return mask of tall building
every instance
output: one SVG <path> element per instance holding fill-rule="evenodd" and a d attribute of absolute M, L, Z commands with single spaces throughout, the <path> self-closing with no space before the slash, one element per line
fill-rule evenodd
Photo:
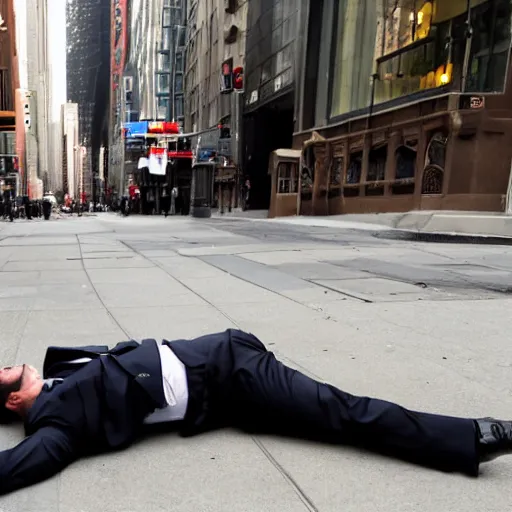
<path fill-rule="evenodd" d="M 186 15 L 185 0 L 157 0 L 150 2 L 132 0 L 129 12 L 129 51 L 124 72 L 126 98 L 125 121 L 183 121 L 183 74 L 186 27 Z"/>
<path fill-rule="evenodd" d="M 300 65 L 296 83 L 297 108 L 294 147 L 303 151 L 301 175 L 287 181 L 295 184 L 292 190 L 285 187 L 285 193 L 298 193 L 298 213 L 311 212 L 315 214 L 447 209 L 503 211 L 505 207 L 512 159 L 512 69 L 510 62 L 512 0 L 312 0 L 306 3 L 299 31 L 305 35 L 297 61 Z"/>
<path fill-rule="evenodd" d="M 30 110 L 31 122 L 25 133 L 19 129 L 19 136 L 25 138 L 22 159 L 28 174 L 27 189 L 32 196 L 41 195 L 38 191 L 44 185 L 45 190 L 59 191 L 62 187 L 62 157 L 60 115 L 61 104 L 66 101 L 66 93 L 63 84 L 65 80 L 65 33 L 61 31 L 52 31 L 50 27 L 61 26 L 65 19 L 65 0 L 15 0 L 18 57 L 20 80 L 18 95 L 21 110 Z"/>
<path fill-rule="evenodd" d="M 23 149 L 21 157 L 21 165 L 25 170 L 26 178 L 23 188 L 31 197 L 40 197 L 43 189 L 59 189 L 61 185 L 61 171 L 60 167 L 61 155 L 60 140 L 54 135 L 61 129 L 54 125 L 51 110 L 53 86 L 52 62 L 48 36 L 49 29 L 48 0 L 16 0 L 16 21 L 18 36 L 18 43 L 20 82 L 17 95 L 18 111 L 31 120 L 18 128 L 18 139 Z M 57 116 L 56 125 L 60 124 Z"/>
<path fill-rule="evenodd" d="M 83 148 L 80 144 L 79 135 L 79 109 L 77 104 L 67 103 L 62 106 L 62 125 L 63 131 L 62 136 L 63 158 L 62 166 L 63 172 L 62 180 L 63 184 L 63 192 L 75 200 L 79 200 L 83 187 L 82 165 L 83 155 Z"/>
<path fill-rule="evenodd" d="M 251 2 L 244 0 L 215 0 L 208 2 L 197 0 L 191 0 L 188 5 L 187 26 L 188 31 L 187 44 L 187 56 L 185 80 L 186 99 L 185 106 L 185 131 L 198 134 L 196 138 L 201 150 L 212 151 L 237 165 L 241 164 L 239 143 L 241 139 L 240 126 L 245 58 L 247 13 Z"/>
<path fill-rule="evenodd" d="M 80 146 L 85 148 L 83 179 L 83 192 L 89 201 L 97 199 L 98 188 L 100 149 L 102 145 L 108 146 L 110 59 L 111 0 L 68 0 L 66 10 L 67 54 L 67 100 L 78 105 Z"/>
<path fill-rule="evenodd" d="M 300 0 L 250 0 L 248 7 L 245 76 L 245 95 L 243 129 L 244 171 L 251 181 L 251 207 L 268 208 L 270 199 L 270 179 L 267 173 L 270 153 L 277 148 L 291 148 L 295 129 L 295 121 L 297 72 L 300 68 L 298 58 L 300 51 L 302 37 L 298 37 L 301 18 L 307 2 Z"/>
<path fill-rule="evenodd" d="M 125 165 L 125 143 L 123 132 L 125 123 L 144 121 L 174 121 L 183 127 L 184 119 L 184 84 L 183 77 L 185 61 L 186 21 L 186 0 L 133 0 L 129 3 L 125 0 L 115 0 L 113 10 L 117 20 L 112 29 L 112 46 L 111 51 L 113 62 L 111 82 L 112 100 L 111 104 L 110 163 L 109 184 L 115 194 L 122 194 L 126 192 L 128 184 L 128 176 L 137 162 L 127 169 Z"/>
<path fill-rule="evenodd" d="M 107 145 L 109 162 L 107 176 L 108 201 L 113 200 L 125 192 L 124 151 L 124 136 L 123 132 L 124 110 L 128 108 L 125 99 L 129 87 L 125 89 L 123 78 L 128 48 L 129 28 L 128 23 L 130 6 L 128 0 L 113 0 L 111 4 L 111 17 L 109 54 L 111 63 L 109 81 L 109 102 L 108 106 L 109 128 Z"/>
<path fill-rule="evenodd" d="M 66 20 L 66 6 L 67 0 L 48 0 L 48 19 L 49 23 L 48 38 L 48 52 L 49 56 L 48 69 L 48 116 L 49 120 L 48 135 L 50 149 L 48 157 L 49 190 L 62 192 L 63 188 L 62 179 L 62 161 L 63 157 L 62 138 L 62 105 L 67 103 L 66 64 L 66 30 L 52 30 L 56 26 L 65 26 Z"/>
<path fill-rule="evenodd" d="M 16 126 L 15 91 L 19 84 L 18 68 L 16 44 L 16 31 L 13 4 L 13 0 L 0 0 L 0 123 L 0 193 L 15 194 L 20 191 L 21 181 L 18 172 L 18 156 L 16 146 Z"/>

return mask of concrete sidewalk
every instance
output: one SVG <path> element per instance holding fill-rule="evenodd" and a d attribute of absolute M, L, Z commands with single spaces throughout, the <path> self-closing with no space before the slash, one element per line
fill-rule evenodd
<path fill-rule="evenodd" d="M 18 221 L 3 224 L 0 239 L 0 364 L 29 361 L 40 368 L 48 345 L 114 344 L 128 338 L 189 338 L 235 326 L 254 333 L 286 364 L 355 394 L 391 399 L 411 409 L 469 417 L 512 417 L 511 384 L 512 346 L 509 342 L 512 277 L 512 248 L 453 245 L 429 246 L 377 239 L 368 231 L 298 228 L 283 223 L 222 221 L 100 214 L 96 217 L 69 218 L 47 222 Z M 33 487 L 0 498 L 0 512 L 340 512 L 465 512 L 469 510 L 502 512 L 511 508 L 512 457 L 504 457 L 485 467 L 479 479 L 441 473 L 361 451 L 268 436 L 251 436 L 229 429 L 185 439 L 171 433 L 146 439 L 127 450 L 77 461 L 58 476 Z M 0 449 L 8 449 L 24 438 L 21 426 L 0 427 Z"/>

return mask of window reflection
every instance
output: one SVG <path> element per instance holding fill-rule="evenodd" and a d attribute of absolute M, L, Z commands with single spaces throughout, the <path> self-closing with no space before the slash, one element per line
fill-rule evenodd
<path fill-rule="evenodd" d="M 510 0 L 496 0 L 492 2 L 487 2 L 473 9 L 471 13 L 471 22 L 473 31 L 466 87 L 467 92 L 503 92 L 509 54 L 511 23 L 511 9 Z"/>
<path fill-rule="evenodd" d="M 465 16 L 457 17 L 428 27 L 428 36 L 418 38 L 408 46 L 378 59 L 378 79 L 375 85 L 375 103 L 383 102 L 424 90 L 445 86 L 449 84 L 456 86 L 460 85 L 461 68 L 466 45 L 465 32 Z"/>
<path fill-rule="evenodd" d="M 170 57 L 169 53 L 161 53 L 161 51 L 158 55 L 158 69 L 159 71 L 168 72 L 170 71 Z"/>
<path fill-rule="evenodd" d="M 169 93 L 170 91 L 170 75 L 167 73 L 159 73 L 161 74 L 157 74 L 157 93 L 161 94 L 162 93 Z"/>
<path fill-rule="evenodd" d="M 503 92 L 508 66 L 512 26 L 512 0 L 387 0 L 383 2 L 372 0 L 338 0 L 338 19 L 333 21 L 336 32 L 336 39 L 330 116 L 334 117 L 377 104 L 423 91 L 442 87 L 446 90 L 471 93 Z M 371 76 L 377 71 L 372 97 Z M 468 5 L 471 9 L 470 28 L 468 32 Z"/>
<path fill-rule="evenodd" d="M 167 119 L 168 115 L 169 105 L 169 98 L 158 98 L 157 101 L 157 112 L 158 118 L 159 120 L 163 120 Z"/>
<path fill-rule="evenodd" d="M 339 0 L 338 18 L 335 23 L 337 32 L 336 54 L 333 75 L 333 86 L 331 115 L 336 116 L 368 106 L 371 97 L 370 80 L 372 73 L 376 42 L 377 24 L 377 2 L 373 0 Z"/>
<path fill-rule="evenodd" d="M 164 28 L 163 31 L 161 45 L 162 43 L 162 50 L 170 50 L 171 46 L 171 29 L 169 28 Z"/>
<path fill-rule="evenodd" d="M 385 24 L 386 28 L 384 50 L 385 54 L 391 53 L 407 46 L 415 41 L 428 37 L 430 32 L 433 10 L 433 5 L 431 1 L 419 0 L 395 0 L 388 3 L 385 15 Z"/>
<path fill-rule="evenodd" d="M 167 27 L 171 26 L 171 9 L 167 8 L 164 7 L 163 14 L 163 27 Z"/>

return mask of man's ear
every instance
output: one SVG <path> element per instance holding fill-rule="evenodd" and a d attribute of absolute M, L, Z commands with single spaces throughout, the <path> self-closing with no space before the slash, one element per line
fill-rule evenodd
<path fill-rule="evenodd" d="M 9 396 L 5 405 L 5 407 L 9 410 L 14 412 L 18 411 L 22 402 L 22 400 L 19 394 L 14 392 L 9 395 Z"/>

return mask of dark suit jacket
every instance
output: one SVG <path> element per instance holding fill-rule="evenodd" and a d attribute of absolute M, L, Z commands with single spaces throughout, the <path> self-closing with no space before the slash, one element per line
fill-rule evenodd
<path fill-rule="evenodd" d="M 161 363 L 156 340 L 145 340 L 140 344 L 134 341 L 122 343 L 110 350 L 105 346 L 98 346 L 74 348 L 49 347 L 43 366 L 43 378 L 66 378 L 49 391 L 43 391 L 32 406 L 25 421 L 26 439 L 12 449 L 0 452 L 0 495 L 33 484 L 53 476 L 80 457 L 127 447 L 142 433 L 145 418 L 155 410 L 166 405 L 162 382 Z M 248 361 L 266 348 L 253 336 L 234 329 L 221 333 L 209 335 L 193 340 L 164 341 L 187 367 L 189 398 L 186 416 L 181 427 L 181 435 L 191 435 L 220 426 L 229 421 L 229 406 L 234 382 L 243 371 Z M 92 361 L 82 364 L 68 362 L 90 357 Z"/>
<path fill-rule="evenodd" d="M 66 377 L 62 383 L 57 385 L 50 391 L 43 391 L 36 400 L 25 420 L 25 432 L 27 436 L 18 446 L 0 453 L 0 495 L 43 480 L 52 476 L 81 456 L 122 448 L 130 444 L 139 434 L 144 418 L 156 409 L 166 405 L 163 389 L 160 359 L 156 342 L 152 340 L 145 340 L 140 344 L 133 342 L 121 343 L 109 352 L 108 347 L 87 347 L 76 349 L 52 347 L 48 349 L 44 365 L 43 377 Z M 64 364 L 68 361 L 84 357 L 93 358 L 88 364 Z"/>

